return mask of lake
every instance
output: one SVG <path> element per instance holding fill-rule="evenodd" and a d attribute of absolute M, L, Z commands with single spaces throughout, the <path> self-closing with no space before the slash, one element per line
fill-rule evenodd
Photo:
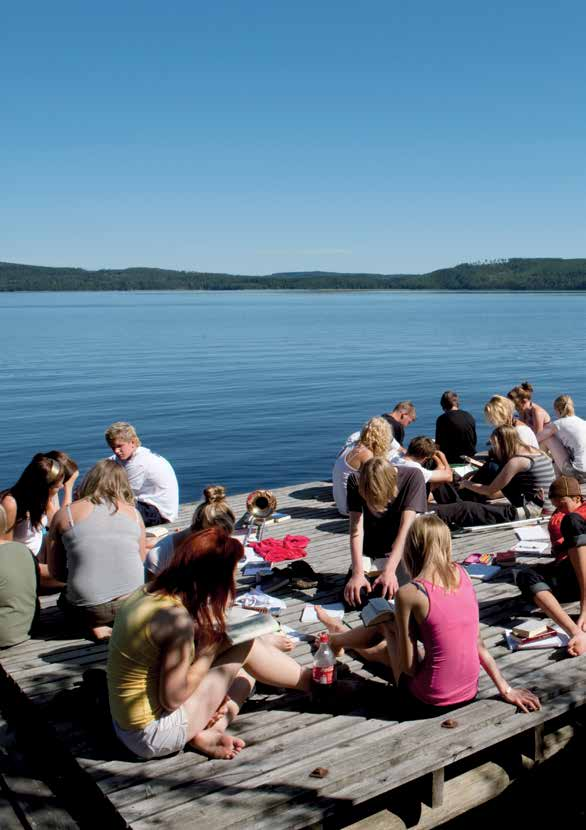
<path fill-rule="evenodd" d="M 441 393 L 450 387 L 460 394 L 462 407 L 474 413 L 482 439 L 489 435 L 481 411 L 489 397 L 527 379 L 534 383 L 536 400 L 550 411 L 553 398 L 564 392 L 574 395 L 578 415 L 586 415 L 584 368 L 586 293 L 300 292 L 247 291 L 243 292 L 33 293 L 0 294 L 0 375 L 2 394 L 0 417 L 0 485 L 11 485 L 35 451 L 57 449 L 68 451 L 84 470 L 108 452 L 102 436 L 109 423 L 123 419 L 134 424 L 144 444 L 168 458 L 178 474 L 182 501 L 198 499 L 205 484 L 222 483 L 233 493 L 330 477 L 334 457 L 344 439 L 369 417 L 390 410 L 397 401 L 411 398 L 417 407 L 417 422 L 407 429 L 407 438 L 434 433 Z"/>

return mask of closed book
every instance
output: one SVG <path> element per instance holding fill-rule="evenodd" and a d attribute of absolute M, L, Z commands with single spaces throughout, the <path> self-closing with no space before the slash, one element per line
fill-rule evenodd
<path fill-rule="evenodd" d="M 169 531 L 166 527 L 162 526 L 153 526 L 145 529 L 146 536 L 152 538 L 161 538 L 167 535 Z"/>
<path fill-rule="evenodd" d="M 546 621 L 534 619 L 532 620 L 528 620 L 514 627 L 512 631 L 513 636 L 520 639 L 531 639 L 545 633 L 549 627 Z"/>
<path fill-rule="evenodd" d="M 467 572 L 471 579 L 482 581 L 488 581 L 492 579 L 500 573 L 501 568 L 497 565 L 473 564 L 466 567 Z"/>
<path fill-rule="evenodd" d="M 227 615 L 226 626 L 226 634 L 228 639 L 233 646 L 279 630 L 279 623 L 269 614 L 240 608 L 234 605 L 229 611 Z"/>
<path fill-rule="evenodd" d="M 395 604 L 394 600 L 389 601 L 383 598 L 372 598 L 367 604 L 360 613 L 363 624 L 367 627 L 376 625 L 390 620 L 394 618 L 395 608 Z"/>

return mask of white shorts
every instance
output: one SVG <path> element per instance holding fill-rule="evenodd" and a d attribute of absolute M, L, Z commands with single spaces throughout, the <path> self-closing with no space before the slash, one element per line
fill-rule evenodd
<path fill-rule="evenodd" d="M 144 727 L 136 730 L 123 730 L 113 719 L 113 724 L 116 735 L 127 748 L 136 755 L 142 758 L 147 759 L 169 755 L 182 750 L 187 741 L 187 715 L 185 710 L 183 706 L 173 712 L 164 715 L 160 718 L 152 721 Z"/>

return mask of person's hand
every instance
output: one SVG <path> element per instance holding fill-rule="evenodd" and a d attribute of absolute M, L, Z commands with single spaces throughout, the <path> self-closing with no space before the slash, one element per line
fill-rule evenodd
<path fill-rule="evenodd" d="M 378 576 L 373 585 L 373 589 L 380 585 L 382 589 L 382 594 L 383 598 L 391 598 L 396 594 L 399 589 L 399 584 L 396 576 L 396 572 L 387 568 Z"/>
<path fill-rule="evenodd" d="M 360 597 L 361 589 L 364 588 L 368 594 L 372 589 L 367 577 L 363 574 L 353 575 L 344 588 L 344 598 L 347 603 L 355 607 L 359 606 L 361 603 Z"/>
<path fill-rule="evenodd" d="M 466 476 L 459 481 L 459 488 L 462 489 L 471 489 L 468 486 L 469 480 Z"/>
<path fill-rule="evenodd" d="M 584 632 L 586 632 L 586 611 L 583 611 L 578 618 L 576 624 L 579 629 Z"/>
<path fill-rule="evenodd" d="M 574 635 L 569 641 L 567 648 L 568 656 L 575 657 L 586 653 L 586 632 L 582 631 Z"/>
<path fill-rule="evenodd" d="M 64 483 L 64 489 L 71 493 L 73 493 L 74 485 L 79 476 L 79 470 L 76 470 Z"/>
<path fill-rule="evenodd" d="M 509 703 L 516 706 L 524 712 L 527 713 L 541 709 L 541 705 L 538 697 L 528 689 L 522 688 L 514 688 L 508 687 L 505 693 L 501 695 L 504 700 Z"/>

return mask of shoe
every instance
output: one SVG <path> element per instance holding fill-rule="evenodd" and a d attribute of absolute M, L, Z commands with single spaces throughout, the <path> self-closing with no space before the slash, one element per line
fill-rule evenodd
<path fill-rule="evenodd" d="M 533 502 L 529 502 L 522 506 L 516 508 L 517 512 L 517 518 L 520 520 L 538 518 L 542 515 L 543 507 Z"/>

